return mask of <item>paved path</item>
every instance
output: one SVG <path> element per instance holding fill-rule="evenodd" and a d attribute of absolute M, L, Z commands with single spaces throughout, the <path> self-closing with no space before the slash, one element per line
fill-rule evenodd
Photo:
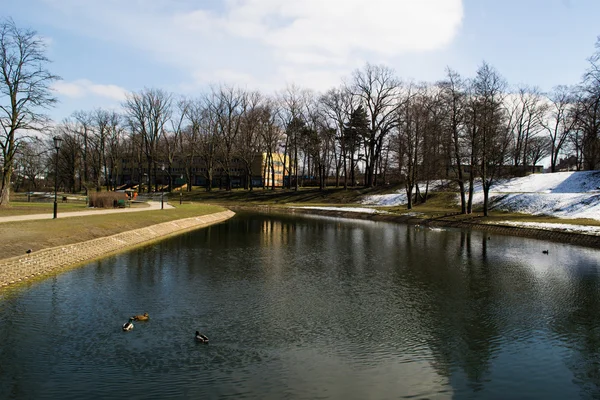
<path fill-rule="evenodd" d="M 136 212 L 157 210 L 161 209 L 161 201 L 148 201 L 149 207 L 122 208 L 112 209 L 98 209 L 87 211 L 65 212 L 58 211 L 57 218 L 75 217 L 93 215 L 119 213 Z M 53 213 L 47 214 L 16 215 L 14 216 L 0 217 L 0 223 L 6 222 L 25 221 L 29 220 L 52 219 L 53 217 Z M 172 209 L 174 207 L 165 202 L 164 205 L 164 209 Z"/>

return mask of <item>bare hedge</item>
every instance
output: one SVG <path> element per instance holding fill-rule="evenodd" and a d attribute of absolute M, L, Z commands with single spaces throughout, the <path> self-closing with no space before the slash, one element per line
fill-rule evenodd
<path fill-rule="evenodd" d="M 90 207 L 101 208 L 112 208 L 117 207 L 121 205 L 125 205 L 127 199 L 127 195 L 122 192 L 97 192 L 89 195 L 88 200 L 88 204 Z M 119 200 L 124 200 L 120 203 L 119 205 Z"/>

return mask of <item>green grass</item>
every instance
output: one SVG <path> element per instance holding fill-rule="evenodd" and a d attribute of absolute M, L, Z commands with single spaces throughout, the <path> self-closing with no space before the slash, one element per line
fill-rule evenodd
<path fill-rule="evenodd" d="M 322 191 L 317 188 L 301 188 L 297 191 L 279 188 L 275 190 L 261 189 L 255 189 L 251 191 L 237 189 L 230 191 L 214 189 L 210 193 L 201 188 L 196 188 L 190 193 L 183 192 L 183 199 L 227 206 L 250 206 L 267 205 L 273 207 L 304 206 L 360 206 L 360 198 L 365 195 L 386 194 L 404 190 L 403 186 L 366 188 L 360 187 L 348 189 L 329 187 Z M 491 210 L 486 218 L 481 207 L 474 207 L 473 213 L 468 215 L 460 215 L 460 207 L 457 203 L 457 192 L 430 192 L 426 203 L 413 205 L 412 210 L 407 210 L 406 205 L 386 207 L 382 206 L 373 208 L 399 215 L 410 213 L 418 213 L 420 218 L 429 219 L 439 218 L 477 223 L 496 223 L 504 221 L 559 223 L 581 225 L 600 226 L 600 221 L 589 219 L 561 219 L 549 216 L 535 216 L 527 214 L 497 211 Z M 170 196 L 173 202 L 179 200 L 179 195 L 175 193 Z"/>
<path fill-rule="evenodd" d="M 258 188 L 251 190 L 235 189 L 230 191 L 215 189 L 209 192 L 202 188 L 196 188 L 191 192 L 183 192 L 183 201 L 198 201 L 208 203 L 226 205 L 267 205 L 318 204 L 356 204 L 361 196 L 366 195 L 389 193 L 395 188 L 363 188 L 361 187 L 344 189 L 342 188 L 329 187 L 322 191 L 317 188 L 299 188 L 299 190 L 278 188 L 274 190 Z M 173 201 L 178 201 L 179 197 L 179 193 L 173 193 L 168 197 Z"/>
<path fill-rule="evenodd" d="M 175 204 L 175 209 L 143 211 L 133 213 L 103 214 L 70 218 L 64 218 L 28 221 L 10 222 L 0 224 L 0 258 L 7 258 L 25 253 L 27 249 L 37 250 L 94 239 L 169 221 L 224 211 L 223 207 L 197 204 Z"/>
<path fill-rule="evenodd" d="M 53 202 L 30 202 L 12 201 L 8 207 L 0 207 L 0 217 L 18 215 L 41 214 L 49 214 L 53 213 Z M 58 212 L 66 212 L 90 210 L 84 201 L 70 201 L 72 202 L 58 204 Z"/>

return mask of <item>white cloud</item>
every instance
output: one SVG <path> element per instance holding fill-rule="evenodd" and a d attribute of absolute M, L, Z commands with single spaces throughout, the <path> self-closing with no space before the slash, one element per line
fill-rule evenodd
<path fill-rule="evenodd" d="M 113 85 L 107 85 L 97 84 L 85 79 L 81 79 L 72 82 L 58 81 L 53 86 L 54 90 L 59 94 L 71 98 L 81 98 L 89 96 L 96 96 L 118 101 L 125 101 L 127 91 L 119 86 Z"/>
<path fill-rule="evenodd" d="M 280 86 L 290 80 L 297 81 L 290 71 L 296 72 L 314 89 L 323 89 L 339 84 L 341 79 L 366 61 L 388 62 L 391 58 L 412 52 L 434 51 L 451 43 L 461 26 L 463 15 L 463 0 L 264 0 L 219 0 L 211 2 L 157 0 L 151 1 L 122 2 L 115 0 L 43 0 L 62 12 L 66 23 L 79 34 L 85 34 L 128 45 L 152 55 L 162 63 L 170 64 L 185 72 L 198 83 L 207 77 L 220 77 L 237 82 L 242 81 L 261 86 Z M 77 92 L 82 88 L 65 88 L 66 92 Z"/>
<path fill-rule="evenodd" d="M 321 57 L 329 56 L 333 58 L 348 56 L 355 51 L 363 51 L 391 56 L 411 51 L 425 51 L 437 49 L 449 43 L 454 37 L 462 21 L 463 9 L 461 0 L 372 0 L 368 2 L 361 0 L 328 1 L 324 0 L 229 0 L 227 4 L 227 11 L 223 14 L 201 10 L 175 16 L 174 20 L 191 31 L 197 29 L 226 32 L 232 36 L 256 39 L 283 54 L 284 58 L 295 59 L 295 54 L 313 53 Z"/>

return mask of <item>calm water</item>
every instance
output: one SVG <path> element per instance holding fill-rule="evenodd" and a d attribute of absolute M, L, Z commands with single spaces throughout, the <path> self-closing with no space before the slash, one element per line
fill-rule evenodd
<path fill-rule="evenodd" d="M 342 399 L 455 398 L 499 399 L 600 398 L 600 251 L 526 239 L 456 231 L 431 230 L 392 224 L 327 218 L 240 214 L 228 222 L 94 263 L 0 297 L 0 399 L 163 398 Z M 133 331 L 124 333 L 119 329 L 131 314 L 150 313 L 150 322 L 137 322 Z M 196 329 L 210 337 L 208 346 L 193 342 Z"/>

